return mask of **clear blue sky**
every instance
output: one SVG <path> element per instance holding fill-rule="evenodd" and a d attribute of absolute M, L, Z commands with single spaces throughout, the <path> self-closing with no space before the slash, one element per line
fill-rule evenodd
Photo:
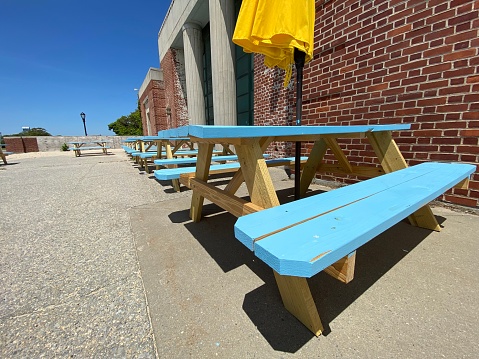
<path fill-rule="evenodd" d="M 87 134 L 115 135 L 108 128 L 108 124 L 123 116 L 135 111 L 137 104 L 137 92 L 133 90 L 140 87 L 150 67 L 159 67 L 157 36 L 171 0 L 0 0 L 0 131 L 3 135 L 21 132 L 22 126 L 44 128 L 53 135 L 84 135 L 80 112 L 86 113 Z"/>

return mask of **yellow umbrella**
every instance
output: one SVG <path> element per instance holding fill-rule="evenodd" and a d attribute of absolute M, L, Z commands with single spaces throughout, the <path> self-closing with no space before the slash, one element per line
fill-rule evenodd
<path fill-rule="evenodd" d="M 243 0 L 233 36 L 233 42 L 242 47 L 247 52 L 259 53 L 265 55 L 264 64 L 269 67 L 276 66 L 286 70 L 284 85 L 288 85 L 291 77 L 292 65 L 296 65 L 297 72 L 296 107 L 296 125 L 301 125 L 302 95 L 302 80 L 304 63 L 310 61 L 313 57 L 314 38 L 315 0 Z M 295 171 L 295 199 L 299 199 L 300 177 L 300 164 L 301 146 L 300 142 L 296 142 Z"/>
<path fill-rule="evenodd" d="M 295 0 L 243 0 L 233 37 L 233 42 L 242 47 L 247 52 L 253 52 L 265 55 L 264 64 L 269 67 L 277 67 L 286 70 L 285 85 L 289 83 L 292 65 L 295 63 L 294 58 L 295 49 L 305 53 L 305 62 L 309 62 L 313 56 L 315 9 L 315 0 L 303 0 L 299 2 Z"/>

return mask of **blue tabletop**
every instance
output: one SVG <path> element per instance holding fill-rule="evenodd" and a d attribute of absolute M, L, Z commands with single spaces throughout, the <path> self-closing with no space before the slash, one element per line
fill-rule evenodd
<path fill-rule="evenodd" d="M 110 140 L 94 140 L 86 142 L 84 141 L 72 141 L 66 143 L 68 144 L 81 145 L 85 144 L 96 143 L 108 143 L 113 142 Z"/>
<path fill-rule="evenodd" d="M 325 125 L 321 126 L 221 126 L 199 125 L 191 125 L 158 132 L 158 136 L 181 137 L 216 138 L 241 138 L 254 137 L 277 136 L 325 135 L 330 134 L 344 134 L 384 131 L 410 130 L 410 124 L 393 124 L 389 125 L 367 125 L 345 126 L 329 126 Z"/>
<path fill-rule="evenodd" d="M 158 136 L 144 136 L 143 139 L 144 141 L 151 140 L 170 140 L 174 141 L 181 140 L 190 141 L 189 137 L 185 136 L 182 136 L 178 135 L 177 129 L 173 129 L 171 130 L 166 130 L 158 132 Z"/>

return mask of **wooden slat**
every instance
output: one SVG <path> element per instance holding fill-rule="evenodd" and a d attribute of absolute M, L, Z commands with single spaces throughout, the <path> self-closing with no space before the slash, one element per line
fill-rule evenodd
<path fill-rule="evenodd" d="M 370 178 L 385 174 L 384 170 L 381 168 L 369 166 L 351 166 L 352 172 L 345 171 L 341 165 L 333 164 L 322 164 L 318 167 L 316 172 L 333 173 L 339 174 L 356 175 L 362 177 L 366 177 Z"/>
<path fill-rule="evenodd" d="M 335 139 L 339 137 L 342 138 L 352 138 L 361 139 L 366 137 L 366 133 L 364 132 L 358 132 L 354 133 L 342 134 L 338 136 L 337 134 L 329 134 L 321 135 L 322 138 L 329 138 L 327 137 L 335 138 Z"/>
<path fill-rule="evenodd" d="M 454 188 L 459 189 L 467 189 L 469 188 L 469 184 L 470 180 L 469 178 L 466 178 L 455 186 L 454 187 Z"/>
<path fill-rule="evenodd" d="M 184 144 L 188 141 L 184 140 L 177 140 L 175 144 L 173 149 L 172 152 L 175 153 L 180 150 L 183 145 Z"/>
<path fill-rule="evenodd" d="M 189 178 L 189 187 L 194 190 L 198 190 L 201 194 L 204 197 L 230 213 L 237 217 L 238 217 L 264 210 L 262 207 L 252 204 L 252 203 L 221 190 L 214 186 L 194 178 Z M 183 178 L 181 180 L 184 185 Z"/>
<path fill-rule="evenodd" d="M 229 144 L 225 143 L 219 143 L 222 145 L 223 149 L 223 155 L 235 155 L 234 151 L 233 151 L 229 148 Z"/>
<path fill-rule="evenodd" d="M 334 138 L 326 138 L 325 140 L 337 160 L 344 170 L 348 172 L 352 172 L 352 168 L 351 165 L 337 142 L 338 141 Z"/>

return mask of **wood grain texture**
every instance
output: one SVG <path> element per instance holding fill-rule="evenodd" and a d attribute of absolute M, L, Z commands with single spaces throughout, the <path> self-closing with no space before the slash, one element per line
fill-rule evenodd
<path fill-rule="evenodd" d="M 212 153 L 214 145 L 206 143 L 199 143 L 198 146 L 198 159 L 196 167 L 196 178 L 205 182 L 207 181 L 209 174 L 209 170 L 211 161 Z M 190 216 L 193 221 L 196 222 L 200 221 L 202 209 L 204 201 L 204 197 L 200 194 L 198 190 L 193 190 L 190 212 Z"/>
<path fill-rule="evenodd" d="M 300 186 L 300 196 L 302 197 L 304 196 L 316 173 L 318 167 L 321 163 L 328 148 L 326 141 L 324 139 L 320 139 L 314 143 L 307 161 L 303 168 L 301 175 Z"/>
<path fill-rule="evenodd" d="M 306 278 L 279 275 L 276 271 L 274 274 L 283 303 L 286 309 L 291 313 L 311 331 L 318 337 L 324 330 L 313 298 L 312 297 Z"/>

